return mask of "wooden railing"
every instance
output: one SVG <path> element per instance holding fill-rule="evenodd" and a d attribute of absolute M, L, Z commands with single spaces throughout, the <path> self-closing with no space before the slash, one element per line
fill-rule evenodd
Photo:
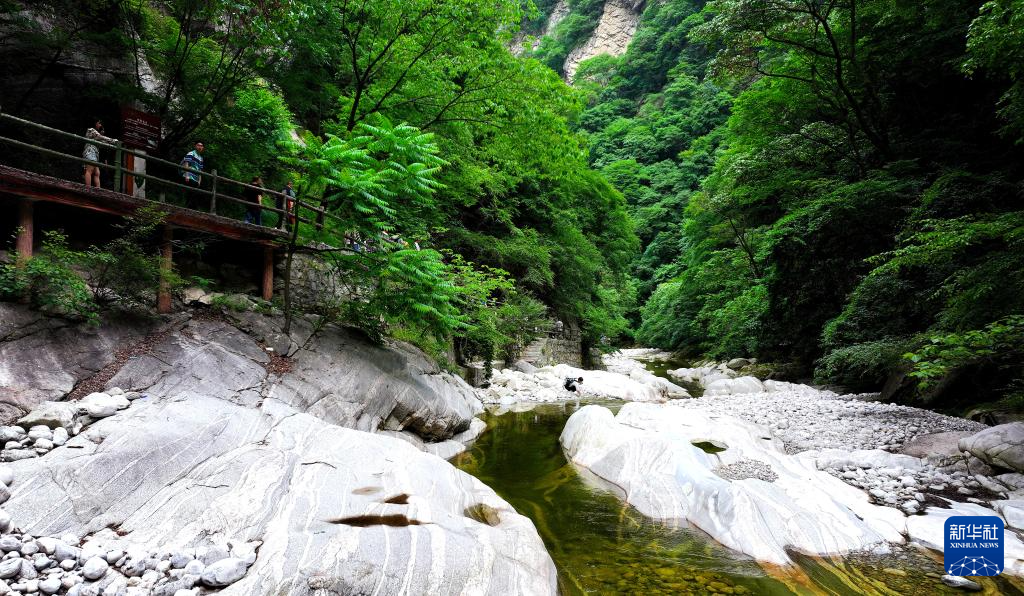
<path fill-rule="evenodd" d="M 0 135 L 0 143 L 54 157 L 113 171 L 113 188 L 116 192 L 123 193 L 125 178 L 130 178 L 156 182 L 160 185 L 183 190 L 187 195 L 196 195 L 210 197 L 209 213 L 216 214 L 218 200 L 237 203 L 249 208 L 258 208 L 263 212 L 273 212 L 279 214 L 277 228 L 283 228 L 287 219 L 321 227 L 325 219 L 340 221 L 337 217 L 315 204 L 298 197 L 290 197 L 284 193 L 219 176 L 216 169 L 212 169 L 209 173 L 194 171 L 202 180 L 210 180 L 210 190 L 198 188 L 167 179 L 124 168 L 125 155 L 132 155 L 149 163 L 163 164 L 183 174 L 185 170 L 181 165 L 149 154 L 126 147 L 119 141 L 113 144 L 109 144 L 26 120 L 0 111 L 0 121 L 12 122 L 39 131 L 79 141 L 84 145 L 89 144 L 114 150 L 115 155 L 114 164 L 93 161 L 82 157 Z M 264 197 L 271 197 L 279 204 L 284 205 L 284 209 L 260 204 L 224 193 L 222 188 L 226 184 L 256 191 Z M 159 194 L 155 201 L 160 202 L 164 199 Z M 292 203 L 293 211 L 288 211 L 288 203 Z M 222 186 L 219 192 L 218 183 Z"/>

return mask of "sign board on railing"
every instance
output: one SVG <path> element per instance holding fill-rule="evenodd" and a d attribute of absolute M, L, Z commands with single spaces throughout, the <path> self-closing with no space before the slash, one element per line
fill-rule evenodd
<path fill-rule="evenodd" d="M 127 107 L 121 107 L 122 131 L 121 139 L 125 146 L 135 149 L 150 151 L 155 150 L 159 143 L 161 130 L 161 119 L 157 116 Z"/>

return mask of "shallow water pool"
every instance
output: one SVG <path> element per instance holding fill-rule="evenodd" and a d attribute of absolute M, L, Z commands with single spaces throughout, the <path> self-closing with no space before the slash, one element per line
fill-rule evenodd
<path fill-rule="evenodd" d="M 563 595 L 582 594 L 918 594 L 923 595 L 964 593 L 940 584 L 941 562 L 914 548 L 883 558 L 868 557 L 835 561 L 798 556 L 799 569 L 765 569 L 747 557 L 724 548 L 695 529 L 673 530 L 643 517 L 613 494 L 614 488 L 587 476 L 567 461 L 557 440 L 566 420 L 581 405 L 571 402 L 540 405 L 530 411 L 490 411 L 485 418 L 489 429 L 470 450 L 453 460 L 459 468 L 476 476 L 534 522 L 558 569 L 560 590 Z M 1022 594 L 1006 580 L 985 580 L 986 594 Z M 622 402 L 602 403 L 615 411 Z"/>

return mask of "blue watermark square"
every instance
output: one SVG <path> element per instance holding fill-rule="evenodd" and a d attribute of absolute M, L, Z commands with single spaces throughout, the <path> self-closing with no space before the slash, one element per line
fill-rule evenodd
<path fill-rule="evenodd" d="M 945 521 L 944 567 L 947 574 L 955 576 L 996 576 L 1004 570 L 1004 525 L 1002 519 L 996 516 L 952 516 Z"/>

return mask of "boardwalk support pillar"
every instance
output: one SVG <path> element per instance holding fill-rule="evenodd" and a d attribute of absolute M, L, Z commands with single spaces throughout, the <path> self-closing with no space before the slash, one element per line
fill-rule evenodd
<path fill-rule="evenodd" d="M 273 247 L 264 247 L 264 263 L 262 281 L 262 298 L 267 301 L 271 300 L 273 293 L 273 279 L 274 257 L 274 252 Z"/>
<path fill-rule="evenodd" d="M 18 229 L 16 243 L 16 249 L 19 259 L 23 261 L 33 257 L 34 209 L 33 201 L 22 197 L 19 201 Z"/>
<path fill-rule="evenodd" d="M 159 287 L 157 301 L 157 309 L 159 313 L 170 313 L 172 310 L 172 303 L 169 285 L 169 279 L 172 268 L 172 250 L 173 232 L 171 226 L 165 225 L 163 228 L 163 234 L 161 246 L 160 275 Z"/>

